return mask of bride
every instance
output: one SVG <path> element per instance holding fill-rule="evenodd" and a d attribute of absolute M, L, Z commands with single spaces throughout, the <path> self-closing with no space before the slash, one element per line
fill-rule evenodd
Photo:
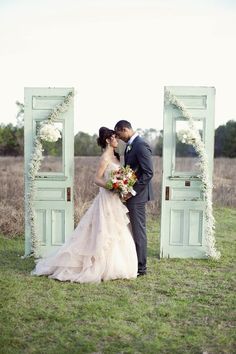
<path fill-rule="evenodd" d="M 35 269 L 30 273 L 33 275 L 45 275 L 60 281 L 68 281 L 82 283 L 100 283 L 98 282 L 114 279 L 131 279 L 137 277 L 137 268 L 138 264 L 135 245 L 130 230 L 128 214 L 128 209 L 121 201 L 118 195 L 105 188 L 111 171 L 120 167 L 119 156 L 115 149 L 118 145 L 115 132 L 105 127 L 99 129 L 98 145 L 103 149 L 94 181 L 100 187 L 98 195 L 94 199 L 92 204 L 80 221 L 69 239 L 58 249 L 45 258 L 40 259 L 37 263 Z"/>

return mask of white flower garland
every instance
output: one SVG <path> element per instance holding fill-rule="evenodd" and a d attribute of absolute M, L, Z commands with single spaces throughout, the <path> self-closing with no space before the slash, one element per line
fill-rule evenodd
<path fill-rule="evenodd" d="M 203 193 L 205 197 L 206 203 L 205 217 L 206 221 L 206 255 L 211 258 L 217 260 L 221 257 L 220 252 L 216 249 L 214 232 L 215 234 L 215 220 L 213 215 L 212 198 L 212 189 L 213 187 L 210 181 L 208 173 L 208 159 L 204 144 L 201 138 L 199 131 L 194 124 L 194 120 L 191 115 L 187 110 L 183 102 L 179 101 L 175 96 L 170 93 L 167 89 L 165 92 L 165 104 L 171 104 L 178 108 L 182 113 L 183 117 L 187 119 L 188 123 L 188 130 L 182 133 L 182 142 L 186 142 L 192 145 L 199 157 L 200 177 L 202 181 L 203 185 Z"/>
<path fill-rule="evenodd" d="M 39 239 L 36 231 L 35 218 L 35 213 L 33 205 L 35 199 L 36 193 L 36 188 L 35 179 L 39 170 L 41 166 L 41 162 L 43 159 L 43 149 L 41 141 L 43 140 L 45 141 L 56 142 L 61 136 L 60 131 L 55 127 L 54 122 L 59 118 L 60 114 L 67 111 L 70 105 L 72 99 L 74 95 L 73 92 L 69 92 L 62 103 L 56 106 L 41 125 L 41 127 L 37 133 L 34 142 L 34 148 L 29 165 L 29 170 L 28 174 L 29 180 L 29 191 L 27 197 L 27 209 L 29 217 L 31 233 L 31 252 L 30 256 L 39 257 Z"/>

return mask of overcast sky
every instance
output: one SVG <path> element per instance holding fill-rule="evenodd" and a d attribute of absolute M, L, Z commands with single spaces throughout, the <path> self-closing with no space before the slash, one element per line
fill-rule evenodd
<path fill-rule="evenodd" d="M 82 131 L 92 134 L 98 132 L 98 128 L 103 125 L 113 128 L 118 119 L 130 120 L 135 128 L 145 128 L 163 129 L 163 94 L 165 85 L 183 85 L 216 86 L 216 108 L 215 127 L 225 123 L 230 119 L 236 119 L 236 68 L 236 0 L 230 0 L 62 0 L 0 0 L 0 89 L 1 111 L 0 122 L 16 124 L 16 100 L 23 101 L 25 87 L 74 87 L 76 91 L 75 132 Z"/>

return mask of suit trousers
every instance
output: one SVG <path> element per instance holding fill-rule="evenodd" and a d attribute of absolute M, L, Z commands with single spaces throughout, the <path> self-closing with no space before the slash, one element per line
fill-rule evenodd
<path fill-rule="evenodd" d="M 132 231 L 133 238 L 135 243 L 138 260 L 138 272 L 141 273 L 146 272 L 147 250 L 146 224 L 146 217 L 145 204 L 147 203 L 141 202 L 143 203 L 139 203 L 131 204 L 127 203 L 127 207 L 129 211 L 130 223 L 131 223 Z"/>

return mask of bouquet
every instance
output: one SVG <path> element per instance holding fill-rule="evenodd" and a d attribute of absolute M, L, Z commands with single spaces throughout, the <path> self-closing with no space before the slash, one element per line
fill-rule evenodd
<path fill-rule="evenodd" d="M 133 186 L 136 182 L 137 181 L 137 177 L 134 171 L 128 165 L 125 167 L 120 167 L 119 169 L 111 171 L 110 175 L 110 179 L 108 180 L 106 184 L 106 188 L 118 193 L 122 200 L 128 193 L 131 193 L 135 197 L 136 193 L 133 188 Z"/>
<path fill-rule="evenodd" d="M 177 137 L 180 142 L 184 144 L 192 144 L 195 139 L 196 138 L 191 130 L 181 130 L 177 132 Z"/>
<path fill-rule="evenodd" d="M 58 128 L 52 124 L 50 123 L 45 123 L 41 126 L 39 134 L 41 139 L 45 141 L 52 142 L 56 142 L 60 137 L 61 139 L 61 134 Z"/>

